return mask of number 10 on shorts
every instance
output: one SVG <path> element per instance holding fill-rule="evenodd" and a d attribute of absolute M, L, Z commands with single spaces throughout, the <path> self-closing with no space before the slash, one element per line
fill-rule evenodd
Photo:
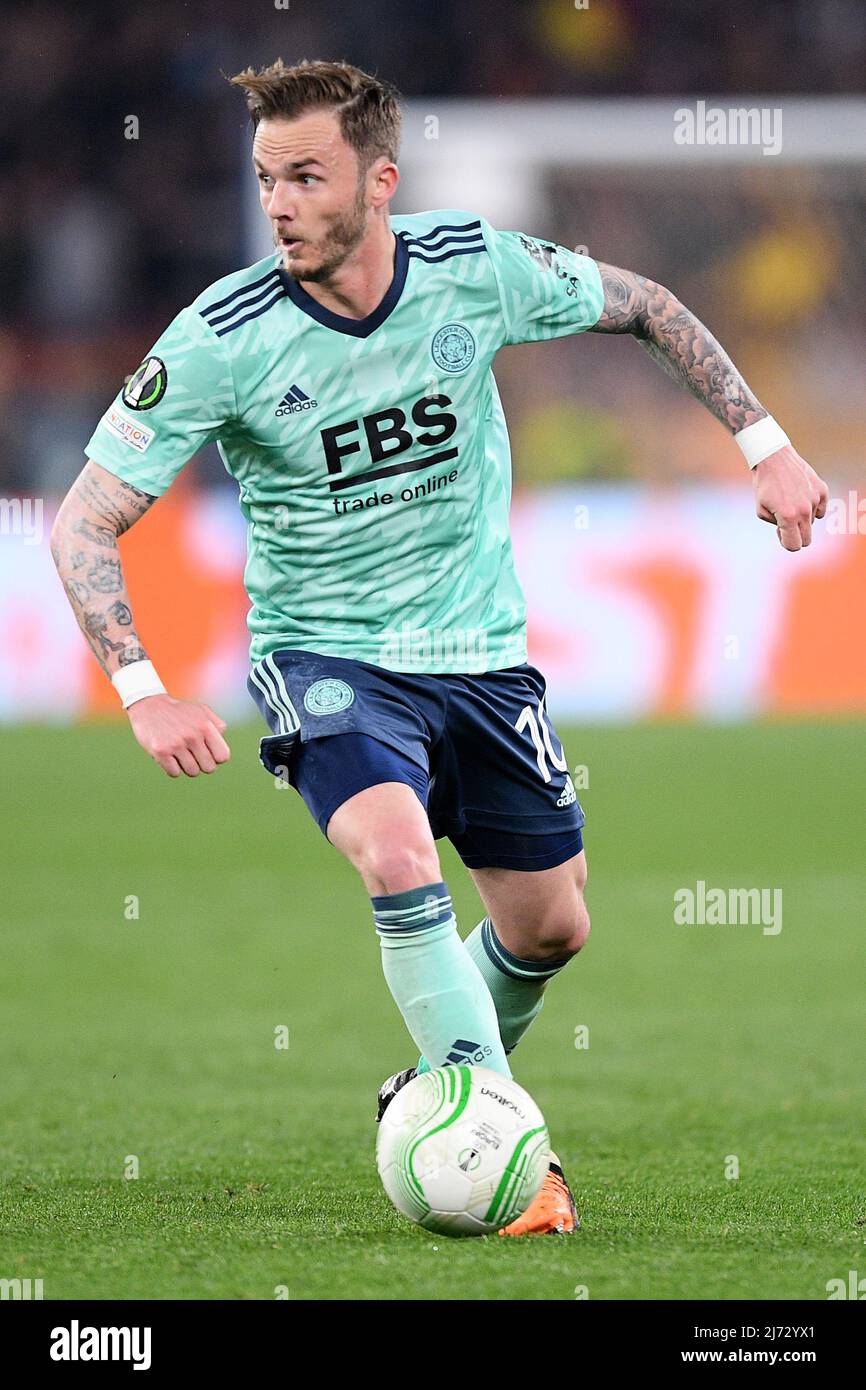
<path fill-rule="evenodd" d="M 546 693 L 538 703 L 538 716 L 530 705 L 524 706 L 514 726 L 519 734 L 528 727 L 535 749 L 537 763 L 544 782 L 551 782 L 551 774 L 548 768 L 548 757 L 554 768 L 561 772 L 567 772 L 567 761 L 564 756 L 557 755 L 554 748 L 544 706 Z"/>

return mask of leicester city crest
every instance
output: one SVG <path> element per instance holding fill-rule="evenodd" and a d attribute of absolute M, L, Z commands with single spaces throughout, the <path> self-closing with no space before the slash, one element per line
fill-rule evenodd
<path fill-rule="evenodd" d="M 451 372 L 459 372 L 465 370 L 473 361 L 475 354 L 475 340 L 469 329 L 458 323 L 449 323 L 438 330 L 433 338 L 431 348 L 433 359 L 441 369 Z"/>
<path fill-rule="evenodd" d="M 342 680 L 334 678 L 324 678 L 316 681 L 308 688 L 304 696 L 304 706 L 309 713 L 318 716 L 336 713 L 348 707 L 353 703 L 355 696 L 351 687 Z"/>

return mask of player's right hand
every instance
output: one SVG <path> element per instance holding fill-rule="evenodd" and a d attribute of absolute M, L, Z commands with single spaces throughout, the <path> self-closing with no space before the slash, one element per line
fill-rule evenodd
<path fill-rule="evenodd" d="M 127 710 L 134 735 L 139 743 L 159 764 L 168 775 L 175 778 L 183 774 L 195 778 L 200 772 L 213 773 L 218 765 L 229 760 L 230 750 L 223 737 L 227 724 L 205 704 L 178 700 L 166 694 L 157 694 L 135 701 Z"/>

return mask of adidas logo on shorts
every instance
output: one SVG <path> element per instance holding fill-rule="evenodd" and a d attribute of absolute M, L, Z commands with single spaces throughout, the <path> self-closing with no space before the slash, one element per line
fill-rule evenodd
<path fill-rule="evenodd" d="M 572 804 L 576 801 L 576 793 L 570 775 L 566 774 L 565 788 L 555 804 L 559 807 L 565 807 Z"/>

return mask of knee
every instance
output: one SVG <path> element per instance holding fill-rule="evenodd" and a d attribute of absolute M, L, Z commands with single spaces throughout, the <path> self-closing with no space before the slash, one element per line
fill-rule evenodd
<path fill-rule="evenodd" d="M 435 846 L 431 838 L 430 844 L 406 842 L 402 844 L 387 843 L 370 845 L 363 854 L 359 868 L 371 895 L 388 895 L 406 891 L 428 883 L 441 881 L 441 871 Z"/>
<path fill-rule="evenodd" d="M 581 851 L 573 863 L 569 890 L 560 895 L 556 908 L 541 925 L 537 939 L 540 949 L 551 958 L 568 958 L 578 953 L 585 944 L 590 934 L 591 924 L 584 895 L 588 874 L 588 869 L 585 851 Z"/>
<path fill-rule="evenodd" d="M 575 859 L 573 867 L 573 877 L 574 883 L 579 895 L 583 895 L 586 886 L 588 875 L 588 867 L 585 849 Z"/>
<path fill-rule="evenodd" d="M 572 953 L 579 951 L 587 941 L 591 930 L 591 921 L 582 892 L 579 892 L 578 897 L 577 911 L 572 940 Z"/>
<path fill-rule="evenodd" d="M 555 960 L 568 958 L 578 953 L 586 943 L 591 929 L 591 923 L 582 892 L 578 891 L 568 910 L 561 910 L 544 921 L 540 926 L 537 937 L 539 955 Z"/>
<path fill-rule="evenodd" d="M 575 954 L 585 945 L 591 930 L 591 923 L 584 895 L 588 874 L 585 850 L 577 858 L 574 874 L 574 898 L 568 943 L 568 954 Z"/>

